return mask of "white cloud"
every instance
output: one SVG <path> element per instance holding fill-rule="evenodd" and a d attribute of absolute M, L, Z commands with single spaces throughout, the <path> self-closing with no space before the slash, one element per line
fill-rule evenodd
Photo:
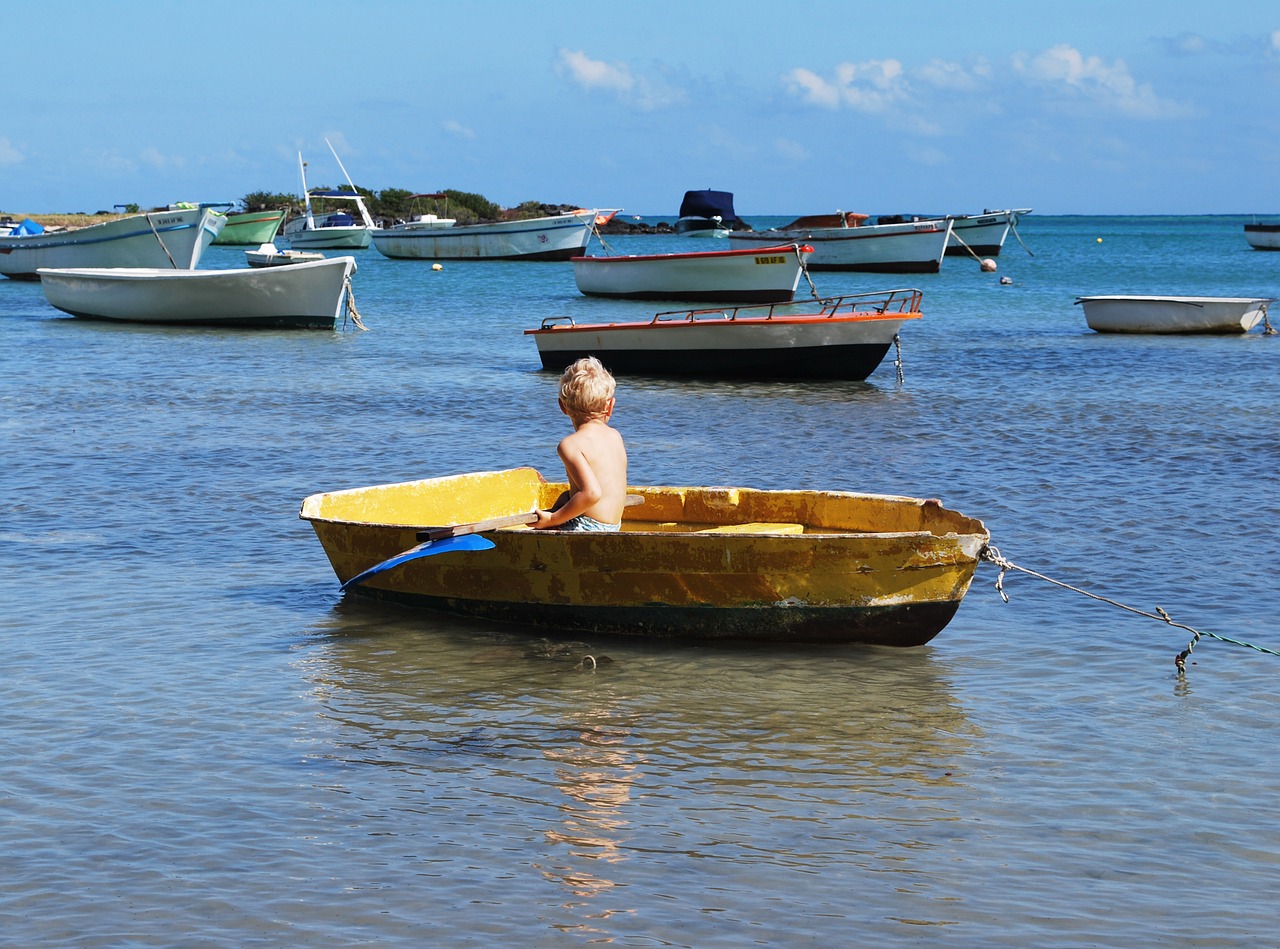
<path fill-rule="evenodd" d="M 1061 44 L 1032 57 L 1020 53 L 1014 60 L 1015 69 L 1036 83 L 1082 97 L 1096 104 L 1135 118 L 1169 118 L 1187 114 L 1187 107 L 1157 95 L 1150 84 L 1139 84 L 1131 75 L 1125 62 L 1121 59 L 1108 64 L 1096 56 L 1086 57 L 1068 44 Z"/>
<path fill-rule="evenodd" d="M 633 74 L 631 68 L 625 63 L 617 64 L 591 59 L 585 52 L 561 48 L 558 53 L 556 70 L 589 91 L 613 92 L 621 101 L 647 111 L 684 102 L 687 97 L 684 91 L 651 77 Z"/>
<path fill-rule="evenodd" d="M 1280 52 L 1280 30 L 1275 30 L 1270 37 L 1270 46 L 1273 51 Z"/>
<path fill-rule="evenodd" d="M 602 89 L 621 92 L 628 92 L 634 87 L 635 81 L 626 65 L 614 65 L 591 59 L 582 51 L 575 51 L 562 48 L 559 52 L 559 64 L 574 80 L 587 89 Z"/>
<path fill-rule="evenodd" d="M 982 59 L 968 69 L 957 63 L 935 59 L 919 69 L 916 74 L 923 82 L 940 89 L 964 93 L 976 92 L 987 87 L 994 73 L 989 63 Z"/>
<path fill-rule="evenodd" d="M 444 122 L 442 127 L 445 131 L 458 138 L 465 139 L 475 139 L 475 134 L 474 130 L 461 124 L 455 120 L 450 119 Z"/>
<path fill-rule="evenodd" d="M 0 137 L 0 165 L 14 165 L 22 163 L 25 156 L 15 148 L 7 137 Z"/>
<path fill-rule="evenodd" d="M 810 157 L 810 151 L 802 144 L 790 139 L 779 138 L 775 140 L 774 145 L 776 152 L 785 159 L 796 161 L 804 161 Z"/>
<path fill-rule="evenodd" d="M 139 157 L 142 163 L 157 169 L 180 168 L 185 166 L 185 160 L 180 156 L 173 156 L 167 155 L 153 146 L 145 148 L 141 153 Z"/>
<path fill-rule="evenodd" d="M 807 69 L 797 68 L 782 76 L 788 92 L 812 104 L 834 109 L 843 106 L 865 113 L 881 113 L 907 98 L 909 93 L 902 65 L 898 60 L 872 60 L 862 63 L 842 63 L 836 66 L 832 77 L 827 79 Z"/>

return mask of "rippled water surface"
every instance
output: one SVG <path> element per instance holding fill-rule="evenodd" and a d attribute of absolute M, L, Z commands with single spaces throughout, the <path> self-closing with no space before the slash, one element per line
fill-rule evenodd
<path fill-rule="evenodd" d="M 0 943 L 16 946 L 834 946 L 1248 946 L 1273 944 L 1280 857 L 1275 760 L 1278 657 L 1206 637 L 1181 678 L 1172 663 L 1192 634 L 1013 570 L 1000 597 L 987 564 L 951 625 L 927 648 L 694 648 L 530 633 L 345 601 L 298 504 L 313 491 L 528 463 L 556 476 L 555 444 L 567 429 L 525 329 L 554 314 L 605 320 L 654 308 L 581 298 L 567 264 L 428 264 L 390 260 L 359 251 L 355 299 L 369 332 L 243 332 L 97 324 L 62 317 L 34 285 L 0 280 L 0 450 L 4 475 L 0 818 Z M 615 422 L 629 441 L 632 482 L 852 489 L 935 497 L 986 522 L 1003 556 L 1028 570 L 1200 630 L 1280 650 L 1275 569 L 1280 559 L 1280 337 L 1186 338 L 1100 336 L 1087 330 L 1075 295 L 1125 292 L 1280 296 L 1280 255 L 1250 251 L 1237 218 L 1057 218 L 1029 216 L 1007 244 L 996 275 L 955 257 L 935 276 L 814 275 L 823 294 L 919 285 L 926 317 L 902 330 L 902 385 L 890 358 L 866 383 L 782 384 L 621 379 Z M 674 237 L 611 238 L 621 253 L 689 249 Z M 203 266 L 239 266 L 239 248 L 212 248 Z"/>

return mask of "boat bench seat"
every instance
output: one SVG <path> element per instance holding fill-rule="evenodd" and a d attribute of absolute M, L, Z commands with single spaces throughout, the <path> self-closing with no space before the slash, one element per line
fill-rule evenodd
<path fill-rule="evenodd" d="M 751 522 L 751 523 L 721 525 L 696 531 L 700 533 L 734 534 L 743 533 L 796 534 L 803 534 L 805 529 L 804 524 L 796 523 Z"/>

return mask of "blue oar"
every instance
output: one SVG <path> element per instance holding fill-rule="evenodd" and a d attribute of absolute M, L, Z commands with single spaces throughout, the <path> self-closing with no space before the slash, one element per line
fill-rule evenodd
<path fill-rule="evenodd" d="M 452 551 L 471 551 L 486 550 L 496 546 L 493 542 L 477 535 L 502 528 L 535 523 L 538 518 L 537 511 L 455 526 L 426 529 L 418 532 L 417 537 L 420 543 L 363 571 L 342 584 L 341 591 L 360 583 L 372 576 L 419 558 Z M 626 495 L 625 506 L 633 506 L 644 503 L 644 497 L 637 495 Z"/>
<path fill-rule="evenodd" d="M 345 591 L 349 586 L 356 585 L 373 576 L 412 560 L 450 551 L 475 551 L 493 548 L 495 544 L 489 539 L 479 536 L 480 533 L 506 527 L 534 523 L 537 519 L 537 512 L 528 513 L 473 523 L 420 531 L 417 536 L 422 542 L 367 569 L 343 583 L 341 589 Z"/>

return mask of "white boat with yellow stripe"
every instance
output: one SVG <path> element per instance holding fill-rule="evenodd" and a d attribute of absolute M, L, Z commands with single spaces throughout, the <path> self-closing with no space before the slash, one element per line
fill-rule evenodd
<path fill-rule="evenodd" d="M 766 490 L 732 487 L 629 487 L 644 502 L 627 507 L 618 533 L 585 533 L 528 529 L 529 512 L 552 507 L 568 485 L 547 481 L 533 468 L 515 468 L 320 493 L 304 499 L 299 516 L 311 524 L 337 576 L 349 593 L 377 600 L 565 632 L 594 632 L 689 642 L 717 640 L 794 643 L 861 643 L 906 647 L 927 644 L 950 622 L 968 589 L 990 536 L 982 522 L 925 499 L 821 490 Z M 498 522 L 510 525 L 486 531 L 484 549 L 455 549 L 449 540 Z M 398 564 L 387 569 L 371 570 L 389 560 Z"/>
<path fill-rule="evenodd" d="M 576 283 L 580 292 L 588 296 L 625 299 L 736 303 L 775 303 L 792 301 L 813 248 L 808 245 L 795 243 L 761 247 L 698 252 L 642 255 L 581 256 L 571 259 Z"/>

